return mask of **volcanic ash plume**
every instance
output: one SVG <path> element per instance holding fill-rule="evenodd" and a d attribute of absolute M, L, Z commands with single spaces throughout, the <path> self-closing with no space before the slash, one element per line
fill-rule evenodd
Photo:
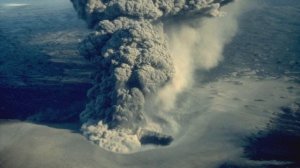
<path fill-rule="evenodd" d="M 87 105 L 85 110 L 81 113 L 80 118 L 83 123 L 83 131 L 86 136 L 100 146 L 111 151 L 123 153 L 137 151 L 143 142 L 165 140 L 167 142 L 173 138 L 157 133 L 161 130 L 156 130 L 149 128 L 146 115 L 144 113 L 144 108 L 148 99 L 158 96 L 162 88 L 166 88 L 173 89 L 167 86 L 174 82 L 174 75 L 176 78 L 176 71 L 181 71 L 180 66 L 173 66 L 181 63 L 175 60 L 167 40 L 168 36 L 165 32 L 166 27 L 165 24 L 176 20 L 180 20 L 208 15 L 218 15 L 218 8 L 228 1 L 220 0 L 71 0 L 80 17 L 86 20 L 90 28 L 94 30 L 91 34 L 82 41 L 79 48 L 81 55 L 95 64 L 97 69 L 94 75 L 94 85 L 88 92 L 88 97 L 90 101 Z M 180 52 L 180 47 L 176 49 Z"/>

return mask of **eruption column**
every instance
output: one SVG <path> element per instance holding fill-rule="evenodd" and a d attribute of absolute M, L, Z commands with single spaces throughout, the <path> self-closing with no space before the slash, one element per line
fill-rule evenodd
<path fill-rule="evenodd" d="M 118 152 L 128 152 L 136 150 L 140 145 L 140 140 L 147 136 L 153 139 L 152 135 L 161 138 L 160 134 L 149 131 L 143 131 L 147 124 L 147 119 L 144 114 L 144 106 L 148 98 L 157 95 L 158 91 L 172 81 L 174 74 L 181 69 L 174 70 L 173 58 L 166 40 L 167 35 L 164 31 L 164 23 L 166 22 L 208 15 L 217 15 L 219 7 L 227 1 L 222 0 L 71 0 L 80 17 L 87 22 L 89 27 L 94 30 L 91 34 L 82 41 L 79 48 L 80 54 L 95 64 L 97 68 L 94 74 L 94 85 L 88 92 L 89 103 L 86 106 L 85 110 L 80 114 L 80 118 L 83 123 L 83 130 L 85 135 L 105 149 Z"/>

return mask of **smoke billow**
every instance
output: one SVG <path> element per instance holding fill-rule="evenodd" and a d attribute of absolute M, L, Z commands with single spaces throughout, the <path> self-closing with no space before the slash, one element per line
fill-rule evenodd
<path fill-rule="evenodd" d="M 173 77 L 171 83 L 159 91 L 157 102 L 161 102 L 162 110 L 165 111 L 169 111 L 175 107 L 176 95 L 187 88 L 192 87 L 193 83 L 193 77 L 195 70 L 202 70 L 206 71 L 216 67 L 223 58 L 222 54 L 225 45 L 231 41 L 236 32 L 238 27 L 237 18 L 246 4 L 246 2 L 241 2 L 239 1 L 234 3 L 230 7 L 230 13 L 221 12 L 217 13 L 214 10 L 214 15 L 218 15 L 218 17 L 208 18 L 203 18 L 199 17 L 191 20 L 186 20 L 170 24 L 166 32 L 169 38 L 168 43 L 173 60 L 175 71 L 176 72 Z"/>
<path fill-rule="evenodd" d="M 164 132 L 163 125 L 154 121 L 154 116 L 164 115 L 175 107 L 176 95 L 192 84 L 193 80 L 193 71 L 197 68 L 208 69 L 216 65 L 221 59 L 221 54 L 223 46 L 233 34 L 232 27 L 226 27 L 221 18 L 213 21 L 198 19 L 203 16 L 220 16 L 219 7 L 230 1 L 222 0 L 104 0 L 72 0 L 74 6 L 80 17 L 84 19 L 94 31 L 82 41 L 79 48 L 81 55 L 95 64 L 97 69 L 94 75 L 94 86 L 87 92 L 90 100 L 85 109 L 80 115 L 80 119 L 84 123 L 82 128 L 85 135 L 101 147 L 111 151 L 123 153 L 137 151 L 144 141 L 173 140 L 168 136 L 158 132 Z"/>

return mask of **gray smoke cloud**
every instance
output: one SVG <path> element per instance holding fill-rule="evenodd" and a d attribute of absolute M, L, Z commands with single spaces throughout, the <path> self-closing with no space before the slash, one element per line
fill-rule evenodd
<path fill-rule="evenodd" d="M 99 69 L 95 75 L 95 86 L 89 91 L 88 95 L 91 100 L 85 111 L 81 114 L 81 118 L 84 122 L 92 118 L 102 119 L 113 128 L 119 126 L 132 128 L 136 128 L 143 120 L 142 110 L 146 95 L 154 93 L 172 77 L 173 71 L 173 67 L 169 52 L 164 39 L 149 21 L 137 21 L 122 17 L 120 17 L 112 21 L 106 20 L 100 22 L 95 29 L 95 33 L 91 34 L 82 44 L 80 50 L 82 55 L 96 63 Z"/>
<path fill-rule="evenodd" d="M 190 65 L 188 56 L 184 58 L 185 55 L 190 55 L 190 49 L 185 50 L 190 46 L 177 46 L 176 40 L 180 40 L 176 36 L 167 34 L 169 27 L 164 25 L 171 23 L 176 26 L 176 20 L 181 20 L 195 18 L 202 16 L 215 16 L 219 15 L 219 7 L 231 1 L 219 0 L 109 0 L 71 0 L 79 16 L 87 22 L 89 27 L 94 30 L 91 34 L 82 41 L 79 48 L 80 54 L 95 64 L 97 69 L 94 75 L 94 85 L 88 92 L 88 97 L 91 101 L 86 105 L 86 109 L 80 114 L 80 119 L 84 123 L 83 128 L 84 134 L 90 139 L 106 149 L 118 152 L 127 152 L 136 150 L 140 145 L 139 139 L 147 132 L 140 128 L 147 128 L 147 120 L 144 113 L 146 101 L 151 97 L 157 97 L 164 104 L 162 105 L 163 110 L 169 110 L 174 103 L 176 95 L 187 84 L 179 84 L 182 82 L 189 82 L 184 77 L 176 74 L 189 74 L 191 71 L 188 65 Z M 194 46 L 195 40 L 193 34 L 187 32 L 194 32 L 184 28 L 184 30 L 180 30 L 180 36 L 187 36 L 186 45 Z M 170 92 L 176 93 L 170 95 L 170 102 L 165 100 Z M 121 132 L 125 134 L 116 138 L 116 132 Z M 112 147 L 118 144 L 125 141 L 122 147 Z M 181 55 L 181 56 L 174 60 L 174 55 Z M 187 73 L 177 73 L 175 72 L 185 71 Z M 153 128 L 154 132 L 161 130 Z M 107 144 L 110 142 L 115 142 L 115 144 Z M 185 59 L 181 64 L 180 59 Z M 159 135 L 150 131 L 151 134 Z M 175 42 L 172 44 L 167 40 Z"/>

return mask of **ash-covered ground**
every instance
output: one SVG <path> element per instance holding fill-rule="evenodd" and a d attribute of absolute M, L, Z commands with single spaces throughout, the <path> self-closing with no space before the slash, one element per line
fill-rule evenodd
<path fill-rule="evenodd" d="M 254 0 L 237 19 L 238 28 L 231 41 L 225 44 L 221 54 L 223 60 L 212 69 L 197 69 L 193 76 L 193 85 L 186 88 L 177 95 L 176 108 L 162 117 L 152 118 L 154 123 L 160 123 L 176 128 L 176 133 L 171 144 L 167 146 L 145 145 L 137 153 L 127 154 L 118 154 L 107 151 L 88 141 L 80 132 L 79 115 L 89 101 L 86 95 L 87 90 L 92 87 L 91 75 L 96 68 L 78 54 L 78 44 L 90 32 L 83 21 L 77 18 L 71 2 L 55 0 L 32 0 L 15 2 L 4 0 L 0 1 L 0 113 L 0 167 L 8 168 L 27 167 L 138 167 L 272 167 L 300 167 L 300 159 L 298 155 L 300 135 L 299 124 L 300 92 L 299 88 L 300 40 L 300 2 L 292 0 Z M 211 39 L 204 36 L 204 44 Z"/>

